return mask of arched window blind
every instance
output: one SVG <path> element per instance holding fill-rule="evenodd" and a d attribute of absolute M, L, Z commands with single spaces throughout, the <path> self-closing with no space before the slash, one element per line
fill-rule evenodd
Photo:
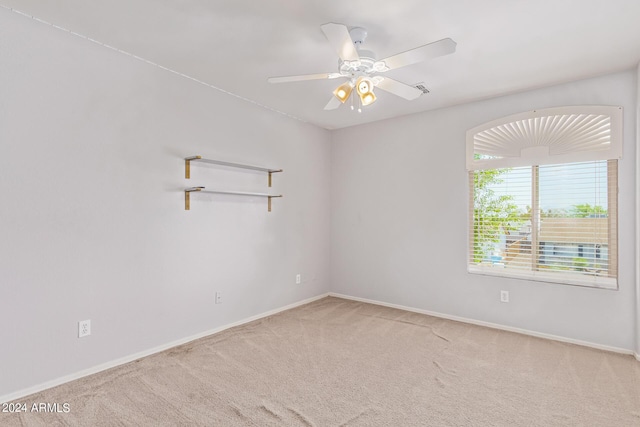
<path fill-rule="evenodd" d="M 467 164 L 470 192 L 468 272 L 614 289 L 617 288 L 617 160 L 622 156 L 622 111 L 620 107 L 596 106 L 575 106 L 533 111 L 502 118 L 467 131 Z"/>

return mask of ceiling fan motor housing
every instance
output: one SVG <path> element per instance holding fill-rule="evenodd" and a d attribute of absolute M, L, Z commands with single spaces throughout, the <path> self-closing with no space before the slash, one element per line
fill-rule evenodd
<path fill-rule="evenodd" d="M 353 61 L 344 61 L 340 59 L 338 62 L 339 66 L 339 73 L 345 77 L 356 78 L 360 76 L 370 76 L 377 72 L 383 72 L 389 70 L 384 61 L 376 61 L 375 54 L 371 51 L 361 50 L 358 52 L 360 57 L 359 60 Z"/>

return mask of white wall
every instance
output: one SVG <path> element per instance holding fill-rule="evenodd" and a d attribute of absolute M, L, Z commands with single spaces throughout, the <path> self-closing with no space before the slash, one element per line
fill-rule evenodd
<path fill-rule="evenodd" d="M 634 348 L 635 298 L 635 214 L 636 90 L 635 70 L 425 113 L 334 131 L 332 147 L 331 283 L 333 292 L 568 338 L 629 351 Z M 466 269 L 468 193 L 467 173 L 465 169 L 465 133 L 468 129 L 499 117 L 539 108 L 581 104 L 623 105 L 624 109 L 624 157 L 619 164 L 619 218 L 620 266 L 618 291 L 604 290 L 468 274 Z M 511 303 L 499 302 L 499 290 L 510 290 Z"/>
<path fill-rule="evenodd" d="M 291 119 L 9 11 L 0 8 L 0 230 L 0 397 L 89 368 L 327 292 L 329 285 L 330 132 Z M 267 213 L 266 200 L 194 194 L 191 211 L 184 211 L 183 187 L 196 185 L 267 191 L 267 175 L 194 165 L 191 180 L 185 181 L 183 157 L 196 154 L 245 163 L 284 168 L 284 173 L 275 175 L 273 191 L 285 196 L 273 201 L 273 212 Z M 91 318 L 93 335 L 77 339 L 77 321 Z M 214 306 L 214 292 L 222 291 L 224 302 Z M 304 284 L 295 286 L 295 273 L 302 273 Z"/>

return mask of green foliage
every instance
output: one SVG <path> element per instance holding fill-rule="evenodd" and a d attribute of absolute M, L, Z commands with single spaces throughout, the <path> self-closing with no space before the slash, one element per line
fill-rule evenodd
<path fill-rule="evenodd" d="M 473 254 L 474 262 L 478 263 L 486 258 L 493 245 L 499 241 L 501 235 L 519 228 L 523 221 L 522 215 L 517 205 L 513 203 L 513 197 L 509 195 L 498 195 L 490 186 L 504 182 L 500 177 L 509 169 L 495 169 L 493 170 L 481 170 L 473 172 L 474 184 L 474 220 L 473 225 L 474 241 Z"/>
<path fill-rule="evenodd" d="M 570 217 L 573 218 L 600 217 L 607 217 L 607 210 L 601 206 L 597 205 L 593 206 L 587 203 L 582 204 L 576 204 L 572 206 L 570 210 L 557 208 L 553 209 L 541 210 L 541 218 L 553 218 L 551 217 L 566 218 Z"/>
<path fill-rule="evenodd" d="M 585 271 L 588 266 L 588 260 L 585 258 L 580 258 L 573 258 L 572 260 L 573 268 L 578 271 Z"/>
<path fill-rule="evenodd" d="M 555 208 L 553 209 L 541 210 L 541 218 L 561 218 L 569 216 L 568 212 L 564 209 Z"/>
<path fill-rule="evenodd" d="M 573 205 L 570 214 L 571 217 L 583 218 L 590 217 L 607 217 L 607 210 L 601 206 L 597 205 L 593 206 L 587 203 L 583 204 L 579 204 Z"/>
<path fill-rule="evenodd" d="M 605 218 L 607 215 L 607 210 L 601 206 L 592 206 L 588 203 L 583 203 L 581 204 L 573 205 L 570 210 L 557 208 L 544 210 L 540 211 L 540 218 L 581 218 L 596 217 Z"/>

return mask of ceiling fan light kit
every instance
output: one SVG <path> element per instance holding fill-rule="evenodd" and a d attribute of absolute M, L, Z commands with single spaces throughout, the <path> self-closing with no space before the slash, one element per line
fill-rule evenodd
<path fill-rule="evenodd" d="M 362 96 L 367 93 L 372 91 L 373 86 L 373 82 L 369 79 L 362 76 L 358 78 L 357 83 L 357 90 L 358 94 Z"/>
<path fill-rule="evenodd" d="M 346 101 L 349 97 L 350 96 L 353 89 L 353 85 L 351 81 L 344 83 L 336 88 L 333 93 L 335 95 L 337 99 L 341 101 L 341 103 L 345 103 Z"/>
<path fill-rule="evenodd" d="M 362 106 L 370 105 L 375 102 L 377 98 L 373 91 L 375 87 L 408 100 L 416 99 L 425 92 L 420 89 L 387 77 L 383 77 L 376 74 L 421 62 L 455 52 L 456 43 L 449 38 L 444 39 L 388 57 L 382 60 L 377 60 L 373 52 L 361 49 L 367 35 L 367 31 L 360 27 L 351 28 L 350 32 L 344 24 L 328 23 L 320 26 L 330 44 L 337 53 L 339 57 L 337 73 L 326 73 L 296 76 L 272 77 L 267 80 L 271 83 L 280 83 L 322 79 L 347 78 L 347 82 L 340 85 L 333 92 L 333 96 L 324 109 L 331 110 L 338 108 L 348 100 L 355 87 Z M 351 109 L 355 109 L 352 102 Z"/>
<path fill-rule="evenodd" d="M 369 105 L 376 101 L 376 97 L 373 92 L 373 88 L 374 84 L 372 80 L 366 77 L 360 76 L 356 83 L 356 88 L 359 95 L 363 106 Z"/>
<path fill-rule="evenodd" d="M 375 95 L 372 91 L 366 93 L 360 97 L 361 99 L 362 105 L 365 106 L 369 105 L 376 101 L 377 97 Z"/>

